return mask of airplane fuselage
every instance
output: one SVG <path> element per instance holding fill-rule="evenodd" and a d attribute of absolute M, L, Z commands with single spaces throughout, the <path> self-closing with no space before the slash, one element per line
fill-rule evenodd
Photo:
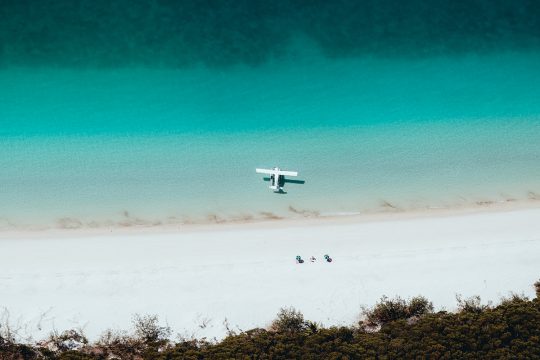
<path fill-rule="evenodd" d="M 269 188 L 273 190 L 275 191 L 273 192 L 283 192 L 283 187 L 285 183 L 285 179 L 284 175 L 278 175 L 277 172 L 270 176 L 270 184 Z"/>

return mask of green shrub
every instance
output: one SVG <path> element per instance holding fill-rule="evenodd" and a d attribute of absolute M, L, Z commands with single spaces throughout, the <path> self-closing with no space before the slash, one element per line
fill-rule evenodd
<path fill-rule="evenodd" d="M 292 308 L 281 308 L 277 315 L 277 317 L 272 323 L 269 330 L 276 332 L 302 332 L 308 328 L 308 323 L 304 319 L 303 314 L 291 307 Z"/>
<path fill-rule="evenodd" d="M 365 325 L 371 328 L 375 328 L 396 320 L 407 320 L 421 316 L 433 312 L 433 305 L 425 297 L 419 296 L 413 298 L 407 301 L 399 297 L 393 299 L 389 299 L 385 296 L 383 296 L 373 309 L 367 309 L 363 311 L 365 318 L 361 325 Z"/>

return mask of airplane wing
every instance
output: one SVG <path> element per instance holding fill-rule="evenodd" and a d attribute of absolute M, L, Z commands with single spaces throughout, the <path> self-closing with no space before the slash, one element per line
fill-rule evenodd
<path fill-rule="evenodd" d="M 278 174 L 280 175 L 289 176 L 298 176 L 298 172 L 290 171 L 285 171 L 279 170 Z"/>
<path fill-rule="evenodd" d="M 270 169 L 266 169 L 256 168 L 256 172 L 259 173 L 272 175 L 273 174 L 288 176 L 298 176 L 298 172 L 292 171 L 287 171 Z"/>
<path fill-rule="evenodd" d="M 258 173 L 267 174 L 274 174 L 275 172 L 275 170 L 268 169 L 264 169 L 256 168 L 256 172 Z"/>

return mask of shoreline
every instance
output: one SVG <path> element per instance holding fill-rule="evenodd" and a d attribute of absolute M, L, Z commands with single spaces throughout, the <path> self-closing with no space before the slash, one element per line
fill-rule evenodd
<path fill-rule="evenodd" d="M 78 237 L 140 235 L 151 235 L 215 231 L 231 231 L 243 229 L 255 229 L 288 228 L 334 224 L 361 224 L 374 222 L 393 221 L 439 217 L 449 217 L 472 214 L 499 212 L 509 212 L 540 208 L 540 199 L 535 197 L 524 200 L 479 201 L 473 204 L 461 205 L 446 207 L 425 207 L 407 210 L 389 207 L 385 210 L 360 212 L 340 212 L 314 213 L 307 210 L 303 216 L 301 211 L 297 212 L 297 216 L 273 218 L 226 219 L 219 220 L 156 225 L 142 224 L 116 224 L 112 226 L 101 226 L 97 227 L 85 226 L 74 228 L 48 227 L 13 229 L 0 229 L 0 240 L 12 238 L 41 238 Z"/>

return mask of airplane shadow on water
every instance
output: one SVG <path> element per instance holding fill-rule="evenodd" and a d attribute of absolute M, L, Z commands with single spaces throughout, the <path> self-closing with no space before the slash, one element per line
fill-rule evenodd
<path fill-rule="evenodd" d="M 305 184 L 306 181 L 304 180 L 299 180 L 283 179 L 281 184 L 279 185 L 283 186 L 285 183 L 298 184 Z M 275 195 L 276 194 L 284 195 L 288 193 L 282 189 L 279 189 L 279 191 L 274 191 Z M 264 177 L 263 180 L 266 181 L 270 181 L 273 180 L 269 177 Z"/>
<path fill-rule="evenodd" d="M 297 180 L 285 179 L 284 182 L 285 183 L 303 184 L 305 184 L 306 181 L 304 180 Z M 269 177 L 264 177 L 263 180 L 265 181 L 269 181 L 272 179 Z"/>

